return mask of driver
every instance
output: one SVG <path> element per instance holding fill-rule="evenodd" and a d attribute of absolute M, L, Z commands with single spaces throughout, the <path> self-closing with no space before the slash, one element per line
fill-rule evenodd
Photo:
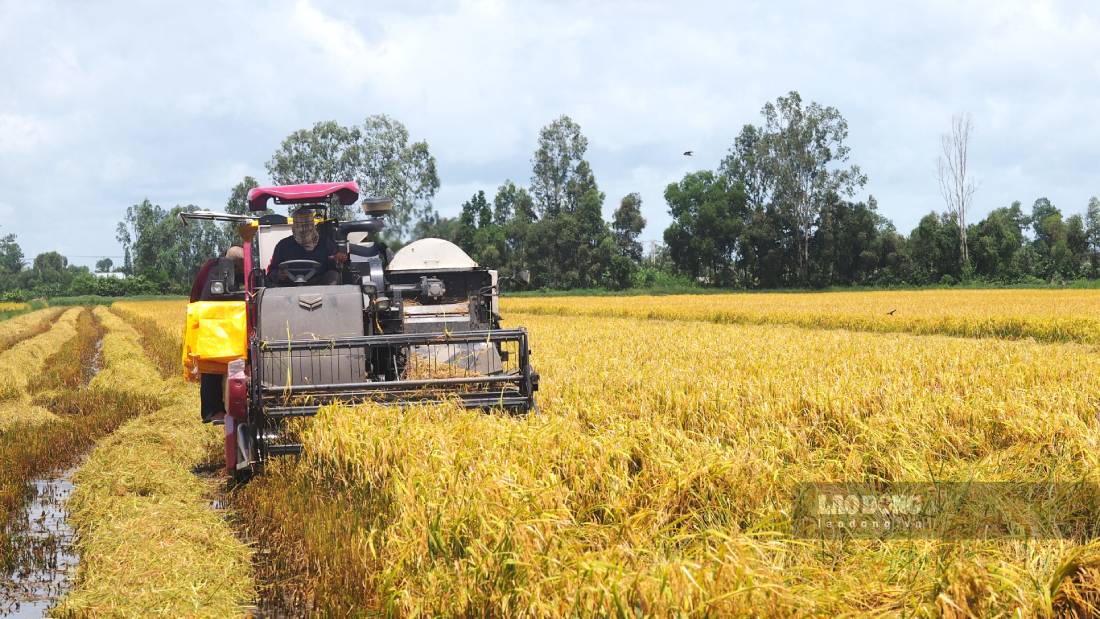
<path fill-rule="evenodd" d="M 317 273 L 307 283 L 311 285 L 331 285 L 340 283 L 341 279 L 339 269 L 348 259 L 347 254 L 339 250 L 334 240 L 326 235 L 322 237 L 315 222 L 315 214 L 313 210 L 304 206 L 293 213 L 292 236 L 284 238 L 276 244 L 268 270 L 268 280 L 276 285 L 287 285 L 291 283 L 289 272 L 279 267 L 283 262 L 291 260 L 312 260 L 318 262 L 321 266 Z"/>

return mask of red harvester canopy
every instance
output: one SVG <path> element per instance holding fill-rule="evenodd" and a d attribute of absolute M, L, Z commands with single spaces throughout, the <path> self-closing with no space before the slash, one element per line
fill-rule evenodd
<path fill-rule="evenodd" d="M 331 197 L 335 196 L 343 205 L 351 205 L 357 201 L 359 192 L 357 184 L 353 181 L 340 182 L 264 187 L 255 188 L 250 190 L 247 197 L 250 210 L 255 211 L 266 210 L 268 198 L 273 198 L 276 204 L 320 204 L 327 203 Z"/>

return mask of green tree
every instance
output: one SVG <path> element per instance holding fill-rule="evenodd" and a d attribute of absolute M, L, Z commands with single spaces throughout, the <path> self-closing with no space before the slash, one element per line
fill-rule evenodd
<path fill-rule="evenodd" d="M 879 250 L 881 254 L 881 263 L 883 267 L 880 272 L 875 283 L 879 285 L 896 285 L 911 282 L 912 264 L 906 237 L 897 232 L 893 224 L 889 223 L 879 236 Z"/>
<path fill-rule="evenodd" d="M 505 268 L 510 273 L 529 268 L 531 260 L 531 249 L 528 244 L 528 236 L 531 228 L 538 218 L 535 211 L 534 200 L 528 191 L 509 180 L 499 186 L 493 200 L 493 222 L 503 228 L 506 246 L 507 262 Z"/>
<path fill-rule="evenodd" d="M 484 191 L 478 191 L 472 198 L 463 204 L 458 221 L 458 229 L 457 244 L 472 256 L 478 254 L 480 249 L 477 245 L 477 232 L 481 222 L 491 218 L 491 211 Z"/>
<path fill-rule="evenodd" d="M 402 123 L 386 115 L 374 115 L 367 118 L 359 132 L 354 151 L 355 173 L 353 177 L 366 195 L 392 197 L 394 202 L 393 210 L 388 217 L 387 234 L 401 240 L 406 239 L 418 220 L 433 215 L 431 201 L 440 185 L 436 167 L 436 161 L 425 141 L 409 142 L 409 132 Z"/>
<path fill-rule="evenodd" d="M 1049 201 L 1047 197 L 1042 197 L 1035 200 L 1032 206 L 1032 210 L 1029 221 L 1036 235 L 1042 235 L 1041 222 L 1048 217 L 1056 215 L 1060 220 L 1061 216 L 1061 211 Z"/>
<path fill-rule="evenodd" d="M 244 215 L 251 214 L 247 198 L 249 192 L 259 186 L 257 180 L 251 176 L 245 176 L 243 180 L 233 187 L 227 200 L 225 209 L 228 214 Z M 223 228 L 223 233 L 225 237 L 225 243 L 229 245 L 236 244 L 241 242 L 237 225 L 233 223 L 224 223 Z M 256 214 L 259 215 L 273 213 L 270 209 Z"/>
<path fill-rule="evenodd" d="M 893 225 L 878 214 L 876 201 L 871 196 L 867 203 L 862 202 L 854 203 L 836 199 L 831 200 L 823 207 L 811 247 L 812 271 L 811 280 L 815 285 L 822 286 L 837 284 L 863 284 L 871 282 L 880 275 L 880 270 L 885 268 L 890 250 L 883 247 L 883 236 L 893 231 Z"/>
<path fill-rule="evenodd" d="M 30 269 L 20 274 L 21 286 L 27 289 L 33 290 L 36 296 L 59 296 L 65 293 L 76 276 L 89 273 L 87 267 L 81 267 L 70 265 L 66 257 L 55 251 L 38 254 L 33 261 Z"/>
<path fill-rule="evenodd" d="M 804 107 L 799 92 L 793 91 L 762 107 L 764 122 L 760 128 L 744 127 L 720 168 L 720 172 L 740 183 L 753 210 L 783 220 L 775 228 L 792 236 L 799 281 L 807 284 L 810 267 L 810 243 L 822 209 L 832 196 L 850 197 L 868 180 L 857 165 L 845 166 L 851 149 L 845 144 L 848 134 L 847 122 L 836 108 L 812 102 Z"/>
<path fill-rule="evenodd" d="M 1074 270 L 1073 256 L 1068 243 L 1068 231 L 1061 211 L 1046 198 L 1042 196 L 1033 203 L 1030 221 L 1034 237 L 1031 244 L 1035 255 L 1032 273 L 1037 276 L 1050 281 L 1061 277 L 1071 277 Z"/>
<path fill-rule="evenodd" d="M 770 146 L 762 128 L 758 128 L 752 125 L 744 125 L 730 150 L 719 166 L 719 173 L 733 180 L 740 183 L 745 194 L 748 207 L 755 211 L 762 211 L 773 205 L 776 177 L 772 171 Z"/>
<path fill-rule="evenodd" d="M 909 254 L 913 265 L 913 284 L 933 284 L 943 282 L 952 283 L 958 281 L 961 275 L 957 226 L 957 221 L 951 214 L 945 213 L 941 216 L 933 212 L 923 217 L 908 239 Z"/>
<path fill-rule="evenodd" d="M 362 126 L 344 127 L 333 121 L 319 122 L 310 129 L 296 131 L 286 138 L 266 166 L 275 184 L 290 184 L 355 180 L 365 195 L 392 197 L 394 209 L 388 216 L 387 235 L 399 240 L 405 239 L 420 219 L 432 216 L 431 200 L 440 186 L 435 161 L 426 142 L 421 141 L 410 143 L 408 131 L 402 123 L 386 115 L 374 115 L 366 118 Z M 351 219 L 352 209 L 334 204 L 332 214 L 343 219 Z"/>
<path fill-rule="evenodd" d="M 1100 276 L 1100 199 L 1094 196 L 1089 199 L 1085 218 L 1086 234 L 1090 267 L 1090 277 L 1095 277 Z"/>
<path fill-rule="evenodd" d="M 968 236 L 971 257 L 976 273 L 983 277 L 1008 282 L 1018 280 L 1022 274 L 1018 270 L 1016 256 L 1023 246 L 1023 234 L 1027 218 L 1023 215 L 1020 202 L 1014 202 L 1011 206 L 995 209 L 983 220 L 973 227 Z"/>
<path fill-rule="evenodd" d="M 457 244 L 459 229 L 459 222 L 458 218 L 448 217 L 443 217 L 433 211 L 430 215 L 418 221 L 414 228 L 412 236 L 417 239 L 430 238 L 438 238 L 448 240 Z"/>
<path fill-rule="evenodd" d="M 800 95 L 793 91 L 786 97 L 780 97 L 775 104 L 766 104 L 763 111 L 765 143 L 769 148 L 769 166 L 776 179 L 776 197 L 781 209 L 786 211 L 794 222 L 799 250 L 798 257 L 802 281 L 806 281 L 809 267 L 809 244 L 820 210 L 831 195 L 850 196 L 866 183 L 866 177 L 857 166 L 835 167 L 849 160 L 849 147 L 844 144 L 848 133 L 847 123 L 836 108 L 812 103 L 803 109 Z"/>
<path fill-rule="evenodd" d="M 532 167 L 531 190 L 540 215 L 555 215 L 564 209 L 570 183 L 574 183 L 578 174 L 578 166 L 583 162 L 588 143 L 579 126 L 569 116 L 563 115 L 541 129 L 536 150 L 532 159 Z"/>
<path fill-rule="evenodd" d="M 114 265 L 113 260 L 109 258 L 102 258 L 95 263 L 95 271 L 98 273 L 107 273 L 111 271 Z"/>
<path fill-rule="evenodd" d="M 312 128 L 297 130 L 285 138 L 265 167 L 276 185 L 343 181 L 355 179 L 358 170 L 356 142 L 361 138 L 358 127 L 347 128 L 334 121 L 316 122 Z"/>
<path fill-rule="evenodd" d="M 687 174 L 680 182 L 668 185 L 664 193 L 673 221 L 663 234 L 672 261 L 679 272 L 712 285 L 730 286 L 737 280 L 734 267 L 739 255 L 738 247 L 748 209 L 745 193 L 741 184 L 731 185 L 728 177 L 708 170 Z"/>
<path fill-rule="evenodd" d="M 524 252 L 517 260 L 527 263 L 535 286 L 559 288 L 621 287 L 629 284 L 629 269 L 625 263 L 614 259 L 618 252 L 609 228 L 602 216 L 604 193 L 600 191 L 590 165 L 584 158 L 587 142 L 578 125 L 565 115 L 542 128 L 532 160 L 531 194 L 535 213 L 529 212 L 531 202 L 515 188 L 506 186 L 497 192 L 513 212 L 513 219 L 505 228 L 505 240 L 514 243 L 518 232 L 525 235 Z"/>
<path fill-rule="evenodd" d="M 624 274 L 613 269 L 613 257 L 617 251 L 606 222 L 602 218 L 602 206 L 605 195 L 599 189 L 588 163 L 582 159 L 577 165 L 566 186 L 561 203 L 556 209 L 548 209 L 546 214 L 530 225 L 527 245 L 530 251 L 532 280 L 536 286 L 559 288 L 590 288 L 601 287 L 617 288 L 629 283 L 623 279 Z"/>
<path fill-rule="evenodd" d="M 496 269 L 503 269 L 508 262 L 509 250 L 504 226 L 497 224 L 493 217 L 493 210 L 483 190 L 478 192 L 464 203 L 457 224 L 454 241 L 481 265 Z"/>
<path fill-rule="evenodd" d="M 1087 277 L 1089 272 L 1089 257 L 1087 232 L 1083 217 L 1079 214 L 1074 214 L 1066 219 L 1066 242 L 1069 253 L 1069 264 L 1064 272 L 1067 277 Z"/>
<path fill-rule="evenodd" d="M 746 212 L 743 216 L 744 225 L 738 239 L 737 280 L 742 286 L 772 288 L 797 283 L 797 258 L 790 224 L 774 206 L 749 208 L 746 199 Z M 738 182 L 736 187 L 744 187 Z"/>
<path fill-rule="evenodd" d="M 635 262 L 640 262 L 642 258 L 642 244 L 637 240 L 646 225 L 646 221 L 641 213 L 642 200 L 638 193 L 630 193 L 622 198 L 620 205 L 613 214 L 611 226 L 620 253 Z"/>
<path fill-rule="evenodd" d="M 128 255 L 132 256 L 133 274 L 143 277 L 153 282 L 164 291 L 182 291 L 187 289 L 203 263 L 208 259 L 221 254 L 226 249 L 223 231 L 213 222 L 207 221 L 181 223 L 178 217 L 179 213 L 198 210 L 195 206 L 177 206 L 167 210 L 147 200 L 128 208 L 122 221 L 117 226 L 116 237 Z"/>
<path fill-rule="evenodd" d="M 64 271 L 68 265 L 68 259 L 55 251 L 40 253 L 34 259 L 32 265 L 32 270 L 41 277 L 49 276 L 53 279 L 60 278 L 60 273 Z"/>
<path fill-rule="evenodd" d="M 24 265 L 24 254 L 16 239 L 16 235 L 11 234 L 0 237 L 0 273 L 11 275 L 19 273 L 22 269 Z"/>

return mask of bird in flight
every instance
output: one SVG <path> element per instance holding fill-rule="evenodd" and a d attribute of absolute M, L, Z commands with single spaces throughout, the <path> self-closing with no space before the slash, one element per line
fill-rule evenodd
<path fill-rule="evenodd" d="M 684 154 L 682 155 L 690 157 L 693 156 L 694 151 L 692 150 L 688 150 L 682 153 Z"/>

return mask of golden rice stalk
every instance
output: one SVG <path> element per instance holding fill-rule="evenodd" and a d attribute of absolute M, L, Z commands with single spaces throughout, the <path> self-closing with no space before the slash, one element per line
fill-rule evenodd
<path fill-rule="evenodd" d="M 11 425 L 0 431 L 0 518 L 7 523 L 10 515 L 26 503 L 28 488 L 33 480 L 76 464 L 95 441 L 114 430 L 127 419 L 155 407 L 156 402 L 119 393 L 87 389 L 85 385 L 95 361 L 101 330 L 92 317 L 90 310 L 80 310 L 76 325 L 77 335 L 65 343 L 46 360 L 44 368 L 27 386 L 34 399 L 21 398 L 24 404 L 37 403 L 58 415 L 49 423 L 27 423 Z M 0 564 L 7 570 L 15 570 L 33 548 L 21 548 L 22 540 L 10 536 L 11 529 L 0 534 Z"/>
<path fill-rule="evenodd" d="M 243 614 L 242 605 L 252 600 L 251 550 L 235 536 L 225 518 L 210 508 L 214 482 L 195 476 L 192 468 L 205 463 L 223 439 L 220 430 L 199 422 L 197 392 L 178 381 L 163 381 L 151 367 L 139 344 L 140 336 L 127 323 L 102 307 L 96 313 L 107 330 L 103 347 L 105 369 L 93 380 L 92 389 L 124 389 L 137 398 L 153 394 L 174 402 L 157 411 L 131 420 L 98 445 L 75 476 L 76 489 L 70 503 L 70 520 L 76 528 L 81 559 L 73 587 L 52 612 L 61 617 L 106 616 L 129 617 L 164 616 L 224 617 Z"/>
<path fill-rule="evenodd" d="M 505 319 L 529 327 L 536 369 L 542 374 L 541 413 L 521 419 L 439 407 L 329 407 L 303 426 L 304 459 L 281 462 L 238 497 L 250 530 L 266 532 L 271 559 L 264 574 L 303 612 L 529 616 L 611 614 L 782 615 L 903 614 L 957 616 L 1091 614 L 1098 586 L 1087 529 L 1064 539 L 918 540 L 825 542 L 792 538 L 789 525 L 795 484 L 808 481 L 872 482 L 954 480 L 1098 483 L 1100 359 L 1096 354 L 1099 295 L 1094 291 L 923 291 L 911 292 L 505 300 Z M 1086 492 L 1073 504 L 1084 522 L 1100 519 Z M 1050 523 L 1017 514 L 1028 526 L 1049 527 Z M 181 316 L 183 303 L 158 310 Z"/>
<path fill-rule="evenodd" d="M 51 307 L 19 315 L 0 322 L 0 351 L 6 350 L 22 340 L 41 334 L 48 330 L 56 319 L 66 309 L 55 307 Z"/>
<path fill-rule="evenodd" d="M 248 489 L 251 526 L 271 532 L 276 556 L 306 556 L 311 572 L 278 572 L 302 586 L 302 599 L 323 613 L 346 614 L 368 599 L 368 611 L 454 615 L 670 614 L 1039 613 L 1051 596 L 1042 586 L 1074 545 L 1073 541 L 856 541 L 825 544 L 789 537 L 789 517 L 796 483 L 808 481 L 867 481 L 979 480 L 1096 481 L 1100 360 L 1089 346 L 804 329 L 618 319 L 586 319 L 511 314 L 508 319 L 529 327 L 536 366 L 542 376 L 541 413 L 524 419 L 438 407 L 326 409 L 301 432 L 307 456 Z M 1084 519 L 1100 517 L 1091 503 L 1080 503 Z"/>
<path fill-rule="evenodd" d="M 76 321 L 83 309 L 73 308 L 64 312 L 48 331 L 20 342 L 0 354 L 0 429 L 19 423 L 40 423 L 54 418 L 53 413 L 32 403 L 27 384 L 43 372 L 46 360 L 76 335 Z"/>
<path fill-rule="evenodd" d="M 193 402 L 174 405 L 132 420 L 99 444 L 75 476 L 76 490 L 69 504 L 70 519 L 79 532 L 78 545 L 81 559 L 73 587 L 53 612 L 60 617 L 106 616 L 119 617 L 239 617 L 252 595 L 250 549 L 234 535 L 224 517 L 210 508 L 211 483 L 196 476 L 190 469 L 206 460 L 212 444 L 217 442 L 217 432 L 200 424 Z"/>
<path fill-rule="evenodd" d="M 920 290 L 908 291 L 802 293 L 750 293 L 659 296 L 511 297 L 502 300 L 503 315 L 510 318 L 515 311 L 535 314 L 701 321 L 723 324 L 789 325 L 801 327 L 1015 339 L 1033 338 L 1042 341 L 1100 344 L 1100 290 Z"/>
<path fill-rule="evenodd" d="M 183 328 L 187 304 L 176 301 L 154 301 L 150 302 L 118 302 L 112 305 L 111 310 L 129 323 L 141 336 L 143 345 L 160 373 L 164 378 L 172 378 L 180 375 Z"/>
<path fill-rule="evenodd" d="M 152 320 L 157 326 L 161 328 L 167 337 L 179 339 L 177 349 L 182 347 L 182 337 L 184 329 L 187 306 L 187 300 L 158 300 L 156 301 L 117 301 L 111 307 L 125 314 L 130 314 L 145 319 Z"/>
<path fill-rule="evenodd" d="M 104 367 L 92 381 L 91 387 L 111 389 L 146 396 L 157 397 L 165 394 L 166 384 L 159 374 L 150 364 L 149 359 L 142 348 L 140 335 L 120 317 L 110 312 L 106 307 L 99 306 L 93 311 L 107 331 L 103 339 L 102 352 Z"/>

